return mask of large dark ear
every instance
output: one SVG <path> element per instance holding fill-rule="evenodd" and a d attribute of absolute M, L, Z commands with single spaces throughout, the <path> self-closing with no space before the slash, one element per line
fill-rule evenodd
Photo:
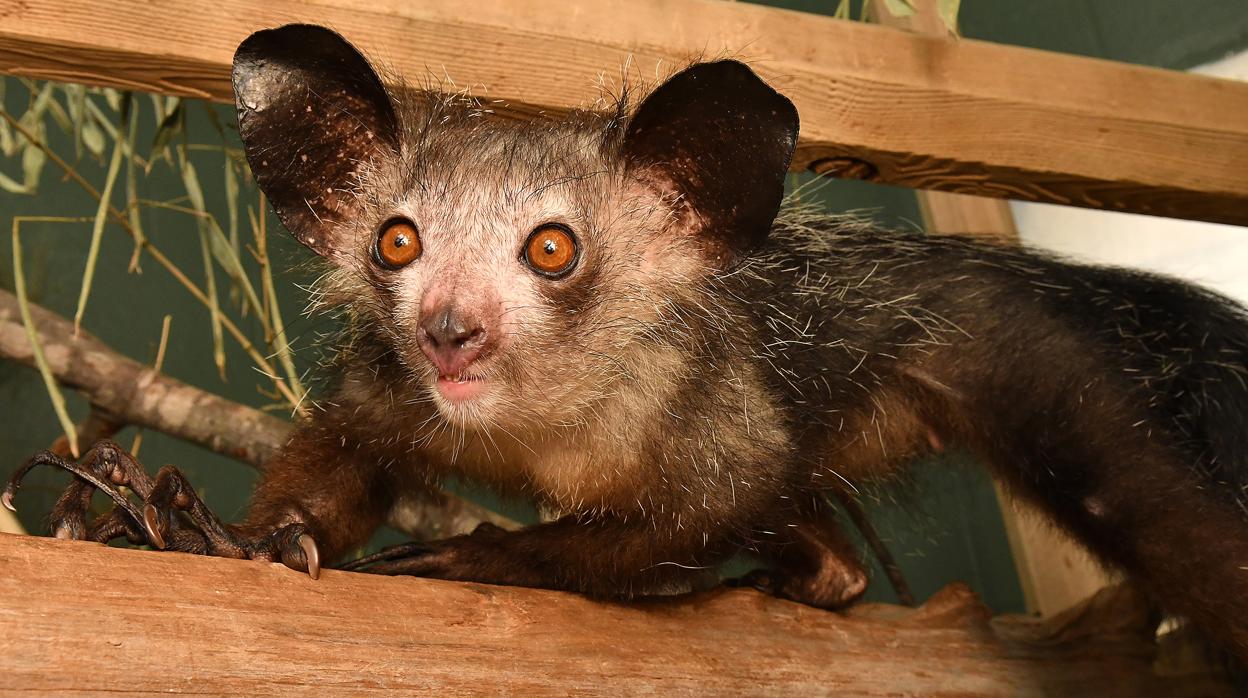
<path fill-rule="evenodd" d="M 285 226 L 303 243 L 322 255 L 332 255 L 336 243 L 330 237 L 331 224 L 353 214 L 353 175 L 357 167 L 383 151 L 399 152 L 398 128 L 394 108 L 380 79 L 361 53 L 334 31 L 314 25 L 289 25 L 254 33 L 240 45 L 234 57 L 232 77 L 240 129 L 248 161 L 261 189 L 268 197 Z"/>
<path fill-rule="evenodd" d="M 645 99 L 629 124 L 624 138 L 623 154 L 629 166 L 657 176 L 681 197 L 683 211 L 720 265 L 754 249 L 765 241 L 782 200 L 784 181 L 796 143 L 799 125 L 797 111 L 789 100 L 768 86 L 746 66 L 734 60 L 696 64 L 669 79 Z"/>

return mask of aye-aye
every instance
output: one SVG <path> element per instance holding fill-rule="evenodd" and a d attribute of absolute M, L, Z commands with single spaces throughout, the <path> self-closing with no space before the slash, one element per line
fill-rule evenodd
<path fill-rule="evenodd" d="M 1104 560 L 1126 570 L 1174 612 L 1186 616 L 1248 658 L 1248 364 L 1248 314 L 1232 301 L 1180 282 L 1129 271 L 1073 265 L 1030 252 L 956 238 L 889 232 L 783 204 L 783 185 L 799 131 L 796 108 L 738 61 L 698 63 L 662 83 L 634 107 L 527 121 L 503 119 L 465 98 L 412 89 L 388 89 L 358 51 L 329 29 L 296 24 L 252 34 L 235 55 L 233 74 L 240 128 L 250 167 L 287 229 L 328 263 L 315 300 L 348 316 L 333 388 L 265 468 L 246 519 L 236 526 L 219 523 L 173 467 L 150 479 L 133 459 L 106 441 L 76 465 L 42 453 L 26 466 L 54 464 L 80 476 L 52 513 L 59 535 L 100 539 L 123 536 L 171 549 L 271 560 L 313 572 L 365 542 L 397 504 L 452 476 L 530 497 L 558 517 L 514 532 L 486 526 L 471 534 L 389 550 L 352 566 L 377 572 L 558 589 L 616 598 L 690 587 L 718 562 L 744 548 L 772 561 L 774 593 L 821 607 L 842 606 L 862 593 L 866 575 L 823 505 L 829 493 L 888 477 L 918 456 L 951 447 L 974 453 L 1018 496 L 1035 504 Z M 108 491 L 119 507 L 87 526 L 84 515 L 92 486 Z M 127 500 L 116 485 L 127 485 L 141 501 Z M 21 471 L 4 494 L 10 504 Z"/>

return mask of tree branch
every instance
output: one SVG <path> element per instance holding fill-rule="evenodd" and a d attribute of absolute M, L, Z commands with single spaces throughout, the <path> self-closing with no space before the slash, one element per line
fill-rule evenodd
<path fill-rule="evenodd" d="M 91 403 L 116 420 L 169 434 L 235 459 L 258 466 L 282 445 L 291 428 L 289 423 L 181 382 L 116 352 L 85 331 L 74 337 L 72 323 L 32 303 L 31 310 L 44 351 L 53 373 L 62 384 L 82 391 Z M 26 336 L 18 310 L 17 298 L 9 292 L 0 291 L 0 355 L 33 367 L 33 353 Z"/>

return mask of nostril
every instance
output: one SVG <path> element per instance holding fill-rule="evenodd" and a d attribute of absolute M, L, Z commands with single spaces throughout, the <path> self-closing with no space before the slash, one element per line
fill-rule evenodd
<path fill-rule="evenodd" d="M 469 332 L 463 335 L 456 340 L 461 346 L 481 343 L 485 337 L 485 330 L 481 327 L 475 327 Z"/>
<path fill-rule="evenodd" d="M 474 318 L 456 314 L 444 322 L 441 335 L 437 338 L 443 343 L 461 346 L 470 342 L 476 337 L 483 332 L 483 328 Z"/>
<path fill-rule="evenodd" d="M 472 316 L 453 318 L 448 322 L 446 317 L 439 312 L 417 328 L 417 339 L 422 351 L 441 374 L 456 374 L 490 350 L 490 333 L 485 325 Z"/>
<path fill-rule="evenodd" d="M 421 344 L 431 351 L 441 352 L 457 352 L 477 348 L 485 343 L 487 332 L 482 323 L 473 315 L 462 312 L 455 308 L 444 308 L 429 314 L 427 318 L 419 324 L 417 337 Z"/>

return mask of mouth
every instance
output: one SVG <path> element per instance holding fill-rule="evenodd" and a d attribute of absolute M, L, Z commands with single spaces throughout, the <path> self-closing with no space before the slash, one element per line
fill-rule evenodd
<path fill-rule="evenodd" d="M 444 399 L 453 404 L 464 403 L 480 395 L 485 389 L 486 380 L 485 376 L 468 374 L 462 372 L 453 374 L 439 374 L 436 381 L 437 391 Z"/>

